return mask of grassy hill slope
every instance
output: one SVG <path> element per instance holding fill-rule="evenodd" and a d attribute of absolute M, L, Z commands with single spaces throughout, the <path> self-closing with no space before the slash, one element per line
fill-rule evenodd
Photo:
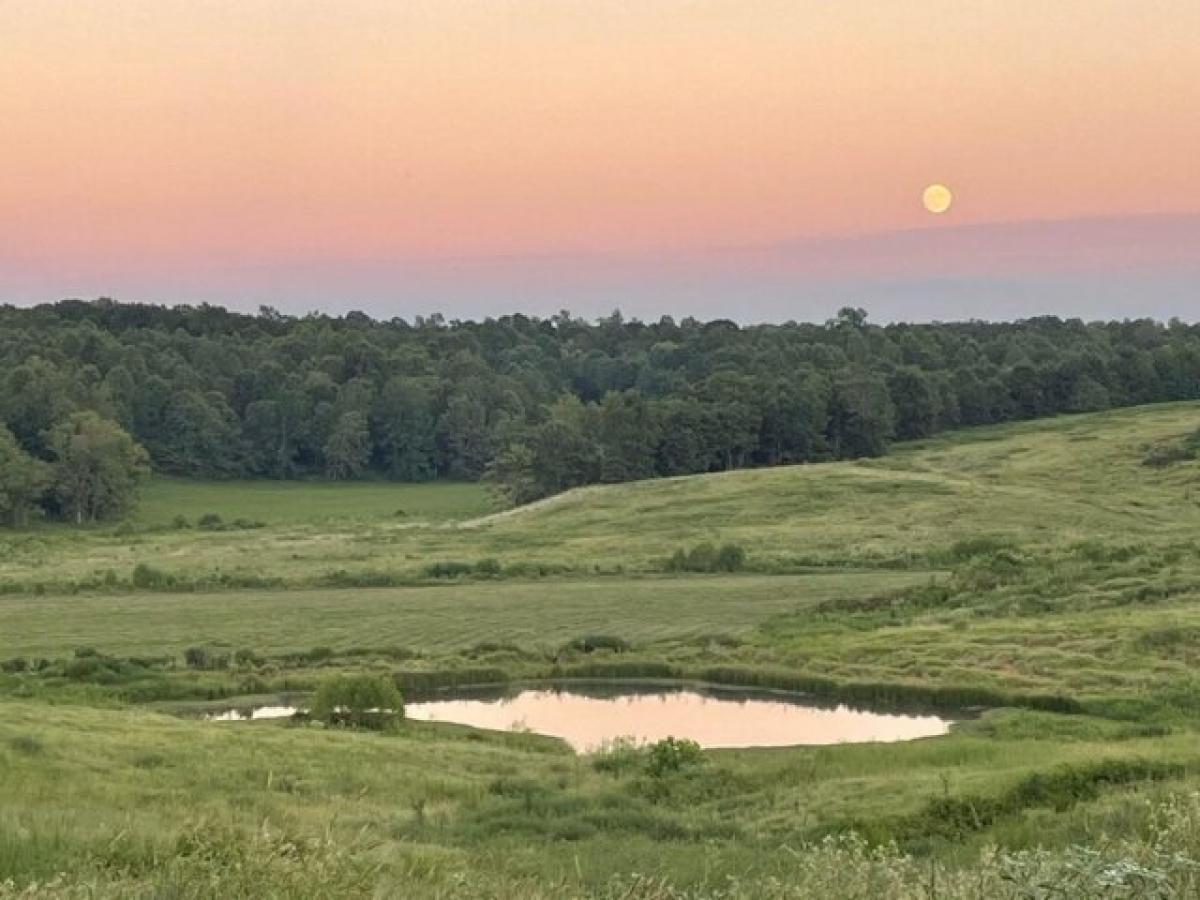
<path fill-rule="evenodd" d="M 495 560 L 510 577 L 656 572 L 673 551 L 704 541 L 734 541 L 747 549 L 752 570 L 770 572 L 816 566 L 935 567 L 954 544 L 978 536 L 1042 552 L 1089 544 L 1167 546 L 1190 542 L 1200 524 L 1197 463 L 1151 468 L 1141 465 L 1149 446 L 1178 439 L 1200 427 L 1200 405 L 1189 402 L 966 431 L 920 443 L 902 445 L 884 459 L 743 471 L 582 489 L 508 512 L 472 517 L 486 502 L 479 486 L 362 486 L 346 487 L 346 499 L 381 493 L 386 499 L 361 502 L 361 515 L 351 516 L 344 500 L 331 503 L 346 517 L 328 517 L 334 486 L 298 485 L 263 496 L 260 485 L 245 494 L 228 485 L 199 485 L 185 491 L 172 481 L 152 484 L 139 525 L 82 532 L 53 527 L 0 536 L 0 589 L 10 592 L 103 587 L 106 582 L 126 583 L 138 563 L 163 571 L 186 587 L 233 585 L 291 587 L 403 584 L 426 579 L 432 563 Z M 233 523 L 238 517 L 266 522 L 266 527 L 217 531 L 171 528 L 176 513 L 192 517 L 204 507 Z M 404 518 L 393 515 L 406 491 L 421 494 Z M 444 489 L 447 502 L 431 499 Z"/>

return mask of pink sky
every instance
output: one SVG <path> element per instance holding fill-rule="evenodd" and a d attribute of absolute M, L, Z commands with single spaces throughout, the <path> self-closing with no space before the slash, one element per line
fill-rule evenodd
<path fill-rule="evenodd" d="M 357 292 L 381 314 L 403 314 L 420 297 L 423 312 L 486 295 L 486 278 L 497 277 L 496 295 L 551 306 L 580 282 L 650 286 L 685 271 L 792 281 L 799 292 L 838 278 L 865 284 L 896 279 L 1074 277 L 1112 268 L 1127 277 L 1194 278 L 1200 258 L 1192 216 L 1200 215 L 1200 7 L 1194 0 L 843 0 L 834 4 L 784 0 L 340 0 L 136 0 L 94 5 L 70 0 L 0 0 L 0 302 L 50 300 L 67 294 L 165 300 L 345 305 Z M 932 180 L 951 184 L 957 204 L 941 219 L 920 209 L 920 190 Z"/>

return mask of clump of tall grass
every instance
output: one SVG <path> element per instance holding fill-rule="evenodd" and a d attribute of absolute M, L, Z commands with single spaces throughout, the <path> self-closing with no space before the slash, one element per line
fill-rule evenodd
<path fill-rule="evenodd" d="M 475 570 L 474 564 L 462 561 L 445 560 L 432 563 L 424 567 L 422 571 L 423 576 L 428 578 L 445 579 L 458 578 L 472 574 Z"/>
<path fill-rule="evenodd" d="M 1200 458 L 1200 429 L 1192 434 L 1185 437 L 1154 444 L 1146 448 L 1145 454 L 1142 461 L 1143 465 L 1150 467 L 1165 467 L 1176 463 L 1193 461 Z"/>
<path fill-rule="evenodd" d="M 631 648 L 631 644 L 623 638 L 613 635 L 593 634 L 579 637 L 571 641 L 565 646 L 563 650 L 590 653 L 603 650 L 619 653 L 628 652 Z"/>
<path fill-rule="evenodd" d="M 202 670 L 223 670 L 229 667 L 230 657 L 228 653 L 217 651 L 201 646 L 191 646 L 184 651 L 184 658 L 186 666 L 191 669 Z"/>

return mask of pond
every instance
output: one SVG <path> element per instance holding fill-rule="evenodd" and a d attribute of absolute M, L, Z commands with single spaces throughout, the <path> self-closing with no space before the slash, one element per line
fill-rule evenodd
<path fill-rule="evenodd" d="M 620 737 L 652 742 L 668 737 L 692 739 L 705 748 L 736 748 L 900 741 L 945 734 L 954 722 L 936 715 L 875 711 L 814 702 L 810 697 L 779 692 L 734 690 L 693 686 L 650 686 L 573 684 L 456 692 L 406 703 L 406 716 L 413 720 L 453 723 L 494 730 L 522 730 L 561 738 L 577 751 L 586 753 Z M 277 706 L 220 713 L 208 718 L 227 720 L 284 717 L 296 711 L 295 706 Z"/>

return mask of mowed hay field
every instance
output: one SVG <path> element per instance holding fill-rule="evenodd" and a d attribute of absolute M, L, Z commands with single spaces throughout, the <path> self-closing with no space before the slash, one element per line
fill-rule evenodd
<path fill-rule="evenodd" d="M 482 485 L 471 483 L 435 483 L 272 481 L 201 481 L 155 477 L 144 492 L 134 520 L 141 526 L 163 526 L 182 516 L 193 524 L 212 512 L 231 522 L 241 519 L 269 525 L 320 525 L 350 522 L 408 521 L 431 522 L 458 520 L 485 515 L 494 508 L 494 501 Z"/>
<path fill-rule="evenodd" d="M 177 654 L 196 644 L 234 649 L 248 647 L 272 654 L 325 645 L 337 650 L 399 647 L 429 653 L 457 651 L 491 640 L 553 650 L 570 639 L 589 634 L 618 634 L 638 644 L 712 636 L 742 637 L 773 616 L 878 590 L 899 589 L 919 582 L 924 577 L 910 572 L 841 575 L 655 578 L 588 581 L 504 582 L 405 588 L 201 593 L 148 593 L 0 598 L 0 627 L 6 655 L 52 656 L 69 654 L 82 641 L 120 655 Z"/>
<path fill-rule="evenodd" d="M 585 489 L 499 513 L 480 485 L 235 485 L 155 481 L 134 524 L 86 530 L 44 526 L 0 536 L 0 896 L 68 897 L 339 896 L 630 898 L 1186 897 L 1200 893 L 1200 485 L 1200 461 L 1145 466 L 1147 454 L 1200 428 L 1200 404 L 1177 404 L 970 431 L 898 447 L 887 459 L 730 473 Z M 949 735 L 905 743 L 710 751 L 695 768 L 654 776 L 636 752 L 578 756 L 548 737 L 412 722 L 382 734 L 269 722 L 216 724 L 162 713 L 308 690 L 333 674 L 364 671 L 424 685 L 491 679 L 678 677 L 814 691 L 825 701 L 934 703 L 959 722 Z M 743 570 L 712 575 L 668 571 L 668 557 L 705 541 L 737 544 L 746 553 Z M 187 649 L 202 648 L 220 664 L 185 665 Z M 221 516 L 220 528 L 195 527 L 208 512 Z"/>

